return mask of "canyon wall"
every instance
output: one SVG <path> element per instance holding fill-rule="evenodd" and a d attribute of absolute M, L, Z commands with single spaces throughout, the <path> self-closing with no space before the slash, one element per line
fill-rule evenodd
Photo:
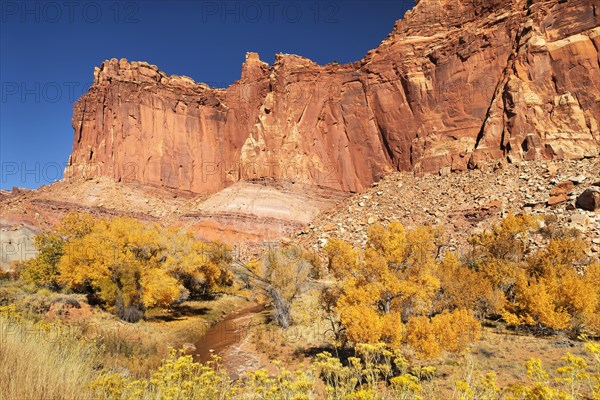
<path fill-rule="evenodd" d="M 261 61 L 256 53 L 247 53 L 240 79 L 226 89 L 214 89 L 185 77 L 166 74 L 148 63 L 111 59 L 94 70 L 94 85 L 73 107 L 74 146 L 64 177 L 108 176 L 115 179 L 200 193 L 214 193 L 238 181 L 271 180 L 294 182 L 349 192 L 360 192 L 391 171 L 443 172 L 481 167 L 492 161 L 518 162 L 522 160 L 595 157 L 600 153 L 600 4 L 595 0 L 546 1 L 534 0 L 422 0 L 395 25 L 391 34 L 359 61 L 342 65 L 334 63 L 322 66 L 297 55 L 279 54 L 272 66 Z"/>

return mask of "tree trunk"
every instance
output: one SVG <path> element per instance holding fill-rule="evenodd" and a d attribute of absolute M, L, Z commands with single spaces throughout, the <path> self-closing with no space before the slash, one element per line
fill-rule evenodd
<path fill-rule="evenodd" d="M 291 324 L 291 317 L 290 312 L 291 306 L 289 302 L 281 296 L 281 295 L 274 287 L 270 286 L 267 291 L 269 294 L 273 303 L 275 317 L 279 325 L 283 328 L 288 328 Z"/>
<path fill-rule="evenodd" d="M 379 301 L 378 304 L 379 309 L 385 314 L 389 314 L 391 309 L 391 304 L 392 298 L 388 296 L 384 299 Z"/>

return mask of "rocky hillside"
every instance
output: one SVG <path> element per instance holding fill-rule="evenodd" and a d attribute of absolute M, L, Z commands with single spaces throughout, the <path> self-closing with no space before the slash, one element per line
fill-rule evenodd
<path fill-rule="evenodd" d="M 95 70 L 93 87 L 75 105 L 73 119 L 75 139 L 67 177 L 105 176 L 118 181 L 127 181 L 200 193 L 214 193 L 236 182 L 264 178 L 315 185 L 348 192 L 360 192 L 393 171 L 447 172 L 479 167 L 493 160 L 575 159 L 600 154 L 600 6 L 596 0 L 459 0 L 422 0 L 395 25 L 391 34 L 361 60 L 344 66 L 335 63 L 322 66 L 297 55 L 279 54 L 272 66 L 261 61 L 256 53 L 248 53 L 239 80 L 226 89 L 214 89 L 182 76 L 169 76 L 148 63 L 111 59 Z"/>
<path fill-rule="evenodd" d="M 589 246 L 589 256 L 600 259 L 600 158 L 549 162 L 543 161 L 522 162 L 516 165 L 506 165 L 499 163 L 493 167 L 480 170 L 465 171 L 447 175 L 433 175 L 417 176 L 412 173 L 394 173 L 377 183 L 363 193 L 354 195 L 341 201 L 334 207 L 319 214 L 312 223 L 297 231 L 287 239 L 319 252 L 330 238 L 344 239 L 361 248 L 366 243 L 368 226 L 377 223 L 386 224 L 392 220 L 401 221 L 407 228 L 425 224 L 443 228 L 448 238 L 446 250 L 467 251 L 467 238 L 499 222 L 507 213 L 536 215 L 553 230 L 576 230 Z M 595 207 L 586 207 L 590 203 L 582 204 L 580 198 L 593 199 Z"/>

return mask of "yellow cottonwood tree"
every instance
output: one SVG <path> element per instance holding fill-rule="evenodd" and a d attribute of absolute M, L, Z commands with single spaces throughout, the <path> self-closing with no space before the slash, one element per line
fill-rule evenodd
<path fill-rule="evenodd" d="M 72 211 L 67 214 L 56 228 L 55 231 L 68 241 L 76 238 L 80 238 L 90 233 L 96 224 L 96 218 L 89 214 L 81 212 Z"/>
<path fill-rule="evenodd" d="M 57 289 L 60 287 L 59 276 L 59 269 L 58 265 L 61 258 L 63 256 L 65 243 L 72 239 L 82 237 L 88 234 L 95 224 L 95 220 L 91 215 L 79 212 L 70 212 L 62 219 L 60 223 L 54 231 L 45 232 L 36 236 L 33 241 L 38 253 L 36 257 L 27 261 L 23 266 L 20 272 L 20 276 L 24 281 L 52 289 Z"/>
<path fill-rule="evenodd" d="M 443 349 L 458 351 L 477 335 L 479 324 L 475 318 L 457 302 L 455 311 L 430 317 L 434 312 L 434 301 L 441 287 L 436 259 L 440 232 L 424 226 L 407 231 L 400 223 L 392 222 L 386 227 L 377 224 L 369 229 L 367 245 L 364 252 L 355 251 L 349 244 L 333 239 L 324 247 L 329 260 L 329 269 L 335 277 L 342 281 L 335 306 L 348 339 L 354 343 L 376 343 L 381 341 L 397 346 L 405 340 L 428 356 L 437 354 Z M 403 321 L 408 321 L 406 328 Z M 457 325 L 463 325 L 463 330 Z"/>
<path fill-rule="evenodd" d="M 442 350 L 457 352 L 463 351 L 468 345 L 479 337 L 481 330 L 479 322 L 473 317 L 472 313 L 464 309 L 458 309 L 452 312 L 446 311 L 431 318 L 424 316 L 416 316 L 409 319 L 407 326 L 407 342 L 423 356 L 428 357 L 434 357 L 439 355 Z"/>
<path fill-rule="evenodd" d="M 442 311 L 446 309 L 451 310 L 463 308 L 472 311 L 480 318 L 502 313 L 505 301 L 504 294 L 493 286 L 484 273 L 477 271 L 462 264 L 455 253 L 449 251 L 441 261 L 438 268 L 438 273 L 441 283 L 441 290 L 436 300 L 436 310 Z"/>
<path fill-rule="evenodd" d="M 98 302 L 124 319 L 132 321 L 140 320 L 147 308 L 168 306 L 176 301 L 190 296 L 203 295 L 222 285 L 231 285 L 232 275 L 228 271 L 231 260 L 231 249 L 218 243 L 201 243 L 192 234 L 174 229 L 164 229 L 156 224 L 146 224 L 132 218 L 122 217 L 96 219 L 88 214 L 75 212 L 67 214 L 54 231 L 38 235 L 34 241 L 39 251 L 37 257 L 26 264 L 21 272 L 23 280 L 58 290 L 62 286 L 88 294 L 93 301 Z"/>
<path fill-rule="evenodd" d="M 64 239 L 58 233 L 54 232 L 46 232 L 38 235 L 34 238 L 33 242 L 38 252 L 36 257 L 28 260 L 24 263 L 20 271 L 21 278 L 26 282 L 52 289 L 60 288 L 59 277 L 59 262 L 63 254 Z"/>
<path fill-rule="evenodd" d="M 588 331 L 597 332 L 596 314 L 600 306 L 600 296 L 595 278 L 596 269 L 595 265 L 588 266 L 582 274 L 576 268 L 585 255 L 585 245 L 580 239 L 571 237 L 553 238 L 547 245 L 528 258 L 523 268 L 519 271 L 514 290 L 514 299 L 506 307 L 505 318 L 508 323 L 514 325 L 526 325 L 538 328 L 559 329 L 574 329 L 578 331 Z"/>
<path fill-rule="evenodd" d="M 591 288 L 592 290 L 588 289 L 586 293 L 590 293 L 590 297 L 592 297 L 591 292 L 595 293 L 595 309 L 590 302 L 589 308 L 587 308 L 583 316 L 583 319 L 587 327 L 593 332 L 600 333 L 600 292 L 596 289 L 600 288 L 600 262 L 597 262 L 588 266 L 585 271 L 584 276 L 585 284 L 587 288 Z M 598 386 L 599 398 L 600 396 L 600 381 Z"/>
<path fill-rule="evenodd" d="M 425 357 L 434 357 L 440 354 L 441 350 L 442 350 L 436 336 L 432 322 L 427 316 L 414 316 L 409 319 L 407 326 L 407 342 L 420 354 Z"/>
<path fill-rule="evenodd" d="M 231 284 L 232 277 L 227 271 L 231 257 L 230 250 L 227 246 L 217 243 L 204 243 L 195 239 L 192 233 L 178 231 L 173 228 L 161 235 L 161 246 L 165 248 L 164 269 L 179 280 L 190 293 L 191 298 L 204 295 L 217 286 Z"/>
<path fill-rule="evenodd" d="M 508 214 L 499 224 L 495 224 L 491 229 L 471 238 L 470 242 L 473 247 L 470 257 L 470 268 L 482 272 L 495 288 L 502 290 L 506 295 L 510 296 L 510 292 L 514 285 L 519 271 L 529 252 L 529 243 L 526 236 L 537 228 L 538 222 L 536 218 L 525 214 L 516 215 Z"/>
<path fill-rule="evenodd" d="M 60 279 L 68 286 L 74 288 L 89 287 L 109 309 L 125 320 L 134 321 L 139 320 L 147 307 L 159 306 L 167 306 L 177 300 L 183 289 L 176 279 L 165 279 L 160 290 L 144 287 L 144 283 L 158 285 L 156 276 L 166 277 L 161 268 L 164 248 L 160 244 L 160 232 L 156 226 L 147 226 L 132 218 L 119 217 L 98 221 L 88 235 L 71 240 L 66 247 L 64 255 L 60 261 Z"/>

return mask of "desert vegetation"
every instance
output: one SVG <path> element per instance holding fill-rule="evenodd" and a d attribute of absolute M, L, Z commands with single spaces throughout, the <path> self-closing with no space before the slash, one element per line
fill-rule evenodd
<path fill-rule="evenodd" d="M 326 243 L 321 254 L 314 254 L 293 245 L 271 246 L 254 258 L 238 259 L 224 244 L 199 242 L 191 234 L 129 218 L 95 219 L 86 214 L 72 213 L 53 230 L 36 236 L 37 257 L 14 266 L 13 272 L 3 274 L 0 286 L 0 366 L 1 398 L 212 399 L 430 399 L 600 399 L 600 346 L 596 340 L 600 332 L 600 264 L 586 255 L 584 242 L 574 233 L 553 225 L 552 220 L 510 214 L 490 229 L 471 237 L 469 248 L 461 252 L 446 250 L 447 231 L 429 226 L 406 227 L 396 222 L 371 226 L 364 249 L 334 238 Z M 278 335 L 263 341 L 250 331 L 255 348 L 269 355 L 268 365 L 231 375 L 218 355 L 205 364 L 197 361 L 186 343 L 201 334 L 201 327 L 216 322 L 246 299 L 266 305 L 254 330 L 270 325 Z M 490 346 L 490 335 L 531 338 L 564 338 L 575 348 L 561 351 L 560 361 L 544 360 L 544 352 L 524 362 L 512 380 L 498 377 L 501 371 L 472 361 L 475 353 L 491 359 L 497 350 Z M 289 345 L 280 336 L 297 328 L 310 328 L 319 336 Z M 460 373 L 449 376 L 443 367 L 455 362 Z M 278 341 L 283 343 L 280 354 L 269 354 Z M 129 328 L 128 335 L 119 335 L 117 327 Z"/>
<path fill-rule="evenodd" d="M 481 320 L 500 320 L 517 329 L 533 332 L 565 330 L 577 334 L 598 334 L 600 309 L 598 278 L 600 263 L 587 263 L 583 241 L 567 232 L 555 232 L 545 245 L 535 249 L 529 247 L 529 237 L 535 234 L 550 234 L 539 230 L 538 220 L 525 215 L 509 215 L 490 230 L 472 238 L 470 251 L 460 256 L 452 252 L 441 253 L 443 234 L 438 230 L 427 227 L 419 227 L 408 230 L 394 221 L 386 227 L 376 225 L 370 229 L 365 250 L 360 251 L 341 241 L 332 240 L 325 247 L 329 270 L 336 279 L 336 285 L 327 289 L 335 304 L 345 339 L 353 343 L 376 342 L 382 341 L 394 345 L 404 341 L 428 357 L 436 356 L 443 350 L 460 351 L 478 336 Z"/>
<path fill-rule="evenodd" d="M 123 217 L 95 220 L 89 215 L 81 213 L 70 213 L 54 231 L 41 234 L 34 239 L 39 252 L 38 256 L 19 267 L 22 279 L 26 282 L 53 290 L 66 289 L 73 292 L 86 294 L 91 301 L 127 321 L 134 322 L 140 320 L 148 309 L 167 307 L 188 298 L 206 294 L 221 285 L 227 285 L 230 280 L 227 270 L 227 248 L 219 243 L 204 244 L 194 239 L 192 235 L 141 223 L 134 219 Z"/>

